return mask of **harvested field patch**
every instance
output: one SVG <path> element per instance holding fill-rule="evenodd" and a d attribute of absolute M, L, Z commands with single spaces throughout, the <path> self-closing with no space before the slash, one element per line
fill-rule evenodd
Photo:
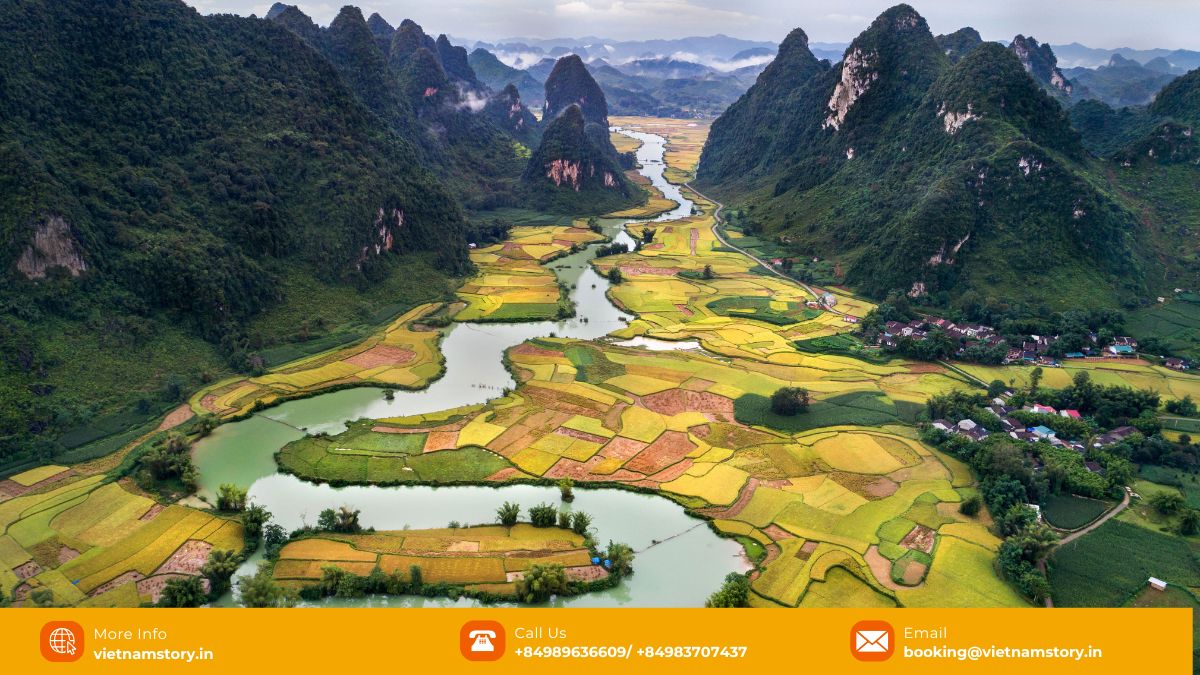
<path fill-rule="evenodd" d="M 657 472 L 682 460 L 697 447 L 690 440 L 685 433 L 670 431 L 664 431 L 657 439 L 626 463 L 625 468 L 649 475 Z"/>

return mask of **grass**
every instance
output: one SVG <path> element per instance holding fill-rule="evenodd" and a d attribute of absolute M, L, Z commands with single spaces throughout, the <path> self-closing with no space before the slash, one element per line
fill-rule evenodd
<path fill-rule="evenodd" d="M 1200 587 L 1200 568 L 1192 544 L 1182 539 L 1117 520 L 1111 520 L 1093 532 L 1057 549 L 1050 560 L 1050 581 L 1055 605 L 1065 607 L 1114 607 L 1123 605 L 1153 576 L 1175 584 Z"/>
<path fill-rule="evenodd" d="M 1139 473 L 1140 477 L 1148 481 L 1162 485 L 1177 488 L 1187 501 L 1189 507 L 1200 509 L 1200 478 L 1193 474 L 1175 468 L 1148 464 L 1142 464 Z"/>
<path fill-rule="evenodd" d="M 1071 530 L 1079 529 L 1097 519 L 1110 508 L 1110 504 L 1103 501 L 1070 495 L 1051 495 L 1043 502 L 1041 512 L 1044 517 L 1049 524 L 1060 529 Z"/>

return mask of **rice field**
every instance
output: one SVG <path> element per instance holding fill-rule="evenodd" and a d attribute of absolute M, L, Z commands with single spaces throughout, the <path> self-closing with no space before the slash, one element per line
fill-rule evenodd
<path fill-rule="evenodd" d="M 634 131 L 638 131 L 660 135 L 667 139 L 665 162 L 668 166 L 666 177 L 671 183 L 682 184 L 693 179 L 712 120 L 633 117 L 610 116 L 611 124 Z"/>
<path fill-rule="evenodd" d="M 512 527 L 490 526 L 373 532 L 366 534 L 342 534 L 324 533 L 317 537 L 293 541 L 284 546 L 272 573 L 278 581 L 297 587 L 309 586 L 319 580 L 325 567 L 335 566 L 357 575 L 365 575 L 376 569 L 408 579 L 412 566 L 420 567 L 424 582 L 445 583 L 469 587 L 485 584 L 488 591 L 503 595 L 511 594 L 520 575 L 534 564 L 558 563 L 569 570 L 595 571 L 582 537 L 569 530 L 557 528 L 538 528 L 522 523 Z"/>
<path fill-rule="evenodd" d="M 993 579 L 989 534 L 981 522 L 948 516 L 973 483 L 966 467 L 919 443 L 912 428 L 889 418 L 875 427 L 853 424 L 795 431 L 745 424 L 735 417 L 735 401 L 748 393 L 765 395 L 786 384 L 805 386 L 820 399 L 860 391 L 891 401 L 880 383 L 907 370 L 903 364 L 875 365 L 844 357 L 805 356 L 803 365 L 788 366 L 718 359 L 700 352 L 658 352 L 567 339 L 541 338 L 510 349 L 509 358 L 521 384 L 508 396 L 437 419 L 424 416 L 362 422 L 339 436 L 305 439 L 285 447 L 279 458 L 286 470 L 314 480 L 345 479 L 362 458 L 347 453 L 386 437 L 406 452 L 373 451 L 371 460 L 384 472 L 397 473 L 417 459 L 445 458 L 443 481 L 497 481 L 570 478 L 582 484 L 617 483 L 658 491 L 721 523 L 720 529 L 757 540 L 771 549 L 806 541 L 818 542 L 828 554 L 820 575 L 782 555 L 769 557 L 754 590 L 779 604 L 800 605 L 811 580 L 824 578 L 824 568 L 842 566 L 874 580 L 865 556 L 872 546 L 899 545 L 917 523 L 934 533 L 952 525 L 962 546 L 953 545 L 950 565 L 938 565 L 939 549 L 931 552 L 930 582 L 954 573 L 971 573 Z M 921 601 L 921 588 L 906 589 L 907 599 L 883 585 L 890 580 L 890 568 L 872 591 L 900 604 L 937 603 L 935 596 Z M 1015 597 L 981 582 L 977 594 L 960 596 L 959 600 L 1011 604 Z M 483 470 L 459 459 L 460 453 L 481 453 L 500 462 Z M 911 524 L 901 534 L 880 536 L 881 525 L 901 519 Z M 915 380 L 890 384 L 893 392 L 920 385 Z"/>
<path fill-rule="evenodd" d="M 1071 359 L 1063 361 L 1061 368 L 1044 368 L 1040 386 L 1055 388 L 1063 388 L 1071 385 L 1073 377 L 1080 372 L 1087 372 L 1094 383 L 1104 385 L 1114 385 L 1153 390 L 1166 398 L 1180 399 L 1189 395 L 1194 399 L 1200 399 L 1200 375 L 1176 371 L 1135 359 Z M 987 382 L 998 379 L 1017 387 L 1028 387 L 1033 368 L 1025 366 L 985 366 L 970 364 L 958 364 L 963 370 Z"/>
<path fill-rule="evenodd" d="M 467 281 L 458 291 L 459 298 L 467 304 L 454 316 L 457 321 L 531 321 L 557 318 L 560 314 L 562 295 L 554 272 L 543 265 L 548 262 L 587 244 L 603 240 L 602 236 L 584 227 L 542 226 L 521 226 L 512 228 L 509 240 L 502 243 L 472 250 L 469 255 L 479 270 L 476 276 Z"/>
<path fill-rule="evenodd" d="M 197 574 L 210 550 L 242 551 L 244 538 L 241 523 L 178 505 L 163 506 L 146 497 L 132 493 L 117 483 L 105 483 L 103 475 L 94 475 L 54 489 L 19 496 L 0 503 L 0 577 L 6 597 L 14 598 L 14 604 L 26 604 L 35 590 L 51 589 L 56 604 L 104 607 L 133 606 L 157 600 L 165 574 Z"/>
<path fill-rule="evenodd" d="M 411 389 L 423 388 L 442 374 L 443 364 L 438 346 L 442 332 L 426 326 L 421 322 L 447 310 L 443 303 L 427 303 L 406 312 L 382 331 L 355 345 L 318 354 L 282 365 L 261 376 L 227 379 L 200 390 L 189 400 L 193 410 L 227 419 L 244 415 L 259 407 L 338 386 L 371 385 Z"/>

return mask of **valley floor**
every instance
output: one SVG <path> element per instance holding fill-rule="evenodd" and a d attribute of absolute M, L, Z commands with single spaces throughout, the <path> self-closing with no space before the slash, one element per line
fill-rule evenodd
<path fill-rule="evenodd" d="M 579 484 L 648 491 L 673 500 L 755 553 L 751 602 L 756 606 L 1026 606 L 1027 602 L 995 573 L 996 538 L 989 515 L 963 516 L 957 504 L 979 491 L 968 466 L 920 442 L 914 423 L 933 394 L 977 388 L 973 380 L 940 365 L 897 359 L 882 363 L 798 349 L 795 342 L 849 333 L 873 305 L 841 289 L 811 289 L 836 298 L 836 311 L 826 311 L 806 287 L 778 277 L 721 241 L 714 232 L 716 205 L 684 187 L 694 206 L 690 217 L 628 226 L 629 234 L 648 242 L 634 252 L 594 259 L 593 268 L 615 282 L 608 298 L 633 319 L 600 340 L 541 336 L 505 353 L 517 387 L 484 404 L 430 414 L 359 421 L 337 435 L 308 435 L 283 447 L 277 458 L 280 469 L 307 480 L 340 484 L 500 484 L 572 479 Z M 55 588 L 55 599 L 68 604 L 132 604 L 154 599 L 154 577 L 197 573 L 196 552 L 217 547 L 241 549 L 241 523 L 180 505 L 158 506 L 126 479 L 135 442 L 121 453 L 91 464 L 35 470 L 0 483 L 0 577 L 6 593 L 25 603 L 35 588 Z M 460 303 L 420 305 L 365 341 L 286 364 L 258 377 L 234 378 L 204 389 L 191 398 L 192 411 L 225 422 L 287 399 L 357 384 L 419 389 L 441 376 L 440 328 L 450 321 L 514 321 L 553 318 L 562 312 L 562 293 L 546 263 L 603 237 L 577 224 L 515 228 L 510 241 L 472 252 L 480 273 L 459 290 Z M 667 178 L 680 185 L 693 174 L 707 127 L 694 121 L 619 119 L 613 123 L 667 137 Z M 297 586 L 314 581 L 313 560 L 377 562 L 390 553 L 370 542 L 344 538 L 321 544 L 324 557 L 303 557 L 293 548 L 277 577 Z M 1200 381 L 1134 365 L 1092 369 L 1098 375 L 1180 397 Z M 814 396 L 809 411 L 793 419 L 772 414 L 767 398 L 782 386 L 802 386 Z M 468 584 L 507 584 L 510 561 L 504 555 L 487 558 L 488 575 L 448 572 L 446 576 Z M 983 380 L 1023 381 L 1024 369 L 963 368 Z M 580 541 L 526 547 L 540 556 L 579 555 Z M 181 431 L 196 434 L 197 419 L 180 413 Z M 439 533 L 461 544 L 470 532 Z M 459 544 L 439 553 L 452 557 Z"/>

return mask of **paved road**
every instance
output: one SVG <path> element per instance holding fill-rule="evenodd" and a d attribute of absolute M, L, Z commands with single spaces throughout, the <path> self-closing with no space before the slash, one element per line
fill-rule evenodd
<path fill-rule="evenodd" d="M 748 257 L 773 274 L 790 282 L 798 284 L 804 288 L 815 299 L 820 299 L 821 294 L 808 284 L 784 273 L 777 269 L 772 265 L 749 252 L 729 242 L 719 231 L 720 214 L 724 207 L 722 203 L 703 194 L 688 182 L 683 185 L 703 199 L 711 202 L 717 206 L 713 215 L 714 221 L 712 227 L 713 234 L 722 245 L 737 251 Z M 828 310 L 836 314 L 843 314 L 845 313 L 835 308 L 828 308 Z"/>

